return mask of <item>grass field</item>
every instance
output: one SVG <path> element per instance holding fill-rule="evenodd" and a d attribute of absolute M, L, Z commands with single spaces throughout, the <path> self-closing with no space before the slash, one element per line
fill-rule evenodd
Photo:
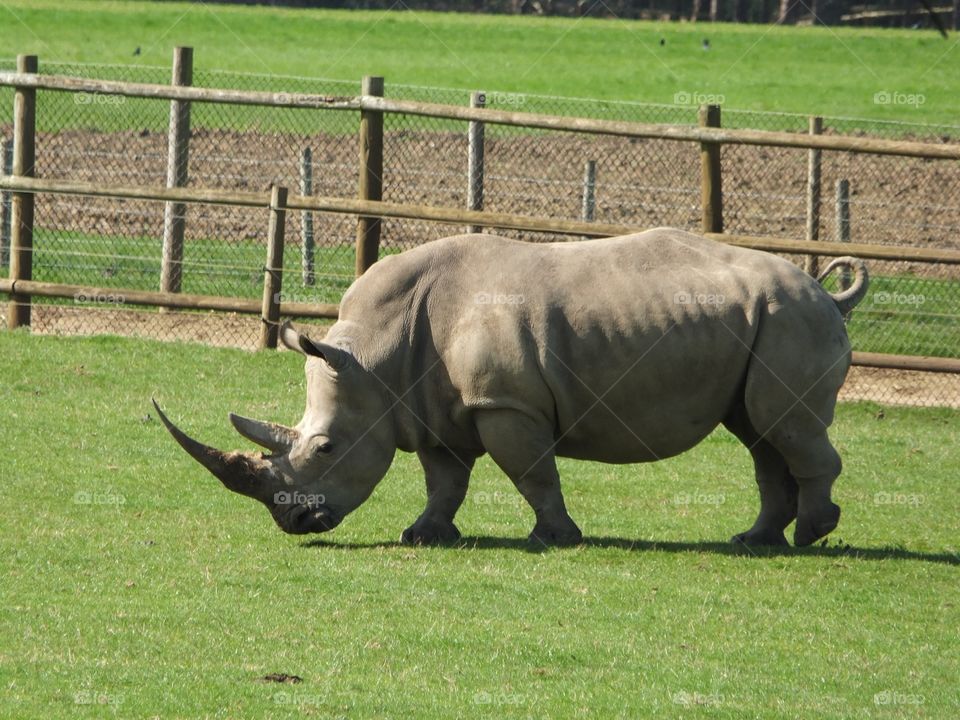
<path fill-rule="evenodd" d="M 304 405 L 301 360 L 289 353 L 253 353 L 106 338 L 61 339 L 0 332 L 0 432 L 5 446 L 0 465 L 0 717 L 106 717 L 599 717 L 955 717 L 960 712 L 957 585 L 958 417 L 956 411 L 886 408 L 882 418 L 873 404 L 842 405 L 832 432 L 846 463 L 834 494 L 845 514 L 826 548 L 736 554 L 725 539 L 752 523 L 757 501 L 746 451 L 723 430 L 686 455 L 653 465 L 621 467 L 562 461 L 568 505 L 589 539 L 579 548 L 543 551 L 525 544 L 533 520 L 509 482 L 484 458 L 457 521 L 467 540 L 462 548 L 405 548 L 393 542 L 423 507 L 422 477 L 415 458 L 402 454 L 372 498 L 330 535 L 314 540 L 282 535 L 261 506 L 226 491 L 182 452 L 150 413 L 153 394 L 185 428 L 207 442 L 231 448 L 244 445 L 225 422 L 227 410 L 293 423 Z M 295 686 L 262 680 L 275 672 L 303 678 Z"/>
<path fill-rule="evenodd" d="M 955 124 L 960 75 L 955 72 L 956 40 L 943 41 L 935 32 L 843 28 L 673 24 L 635 21 L 462 15 L 400 11 L 376 12 L 301 10 L 176 3 L 106 2 L 99 0 L 8 0 L 0 10 L 0 43 L 11 59 L 18 53 L 37 53 L 43 61 L 169 65 L 172 46 L 182 44 L 196 47 L 196 68 L 357 80 L 364 74 L 385 74 L 388 82 L 479 89 L 522 94 L 534 93 L 672 104 L 709 95 L 729 108 L 778 111 Z M 710 38 L 710 51 L 700 49 L 703 37 Z"/>

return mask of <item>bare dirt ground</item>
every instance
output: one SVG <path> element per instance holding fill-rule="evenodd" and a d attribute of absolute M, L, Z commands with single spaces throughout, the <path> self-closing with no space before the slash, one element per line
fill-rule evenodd
<path fill-rule="evenodd" d="M 884 404 L 906 406 L 960 408 L 960 375 L 952 374 L 881 369 L 855 366 L 851 368 L 845 383 L 838 398 L 842 401 L 868 400 Z"/>
<path fill-rule="evenodd" d="M 260 318 L 253 316 L 219 313 L 150 312 L 115 309 L 85 309 L 45 305 L 33 307 L 33 333 L 71 336 L 80 335 L 108 334 L 178 342 L 195 342 L 216 346 L 256 350 L 259 338 Z M 867 400 L 890 405 L 960 408 L 960 375 L 853 367 L 839 396 L 842 401 Z M 309 333 L 319 339 L 325 334 L 327 324 L 311 324 Z M 5 305 L 0 320 L 5 325 Z"/>
<path fill-rule="evenodd" d="M 596 160 L 596 220 L 648 227 L 662 225 L 696 229 L 700 222 L 700 153 L 696 144 L 561 133 L 508 133 L 491 127 L 486 139 L 484 203 L 487 210 L 575 219 L 581 216 L 585 161 Z M 840 153 L 823 153 L 821 238 L 835 240 L 834 185 L 842 177 L 851 182 L 852 241 L 960 249 L 960 168 L 951 162 Z M 357 190 L 357 152 L 355 136 L 195 129 L 191 138 L 189 184 L 196 187 L 264 191 L 273 183 L 299 189 L 301 149 L 312 148 L 314 194 L 355 198 Z M 722 156 L 725 230 L 734 233 L 801 238 L 805 235 L 807 150 L 725 145 Z M 39 177 L 73 179 L 104 184 L 163 185 L 166 171 L 166 133 L 131 131 L 106 133 L 89 130 L 66 130 L 37 136 L 37 169 Z M 426 129 L 388 129 L 385 141 L 384 200 L 464 208 L 466 204 L 467 148 L 465 133 L 434 131 L 425 119 Z M 37 225 L 83 233 L 133 237 L 156 237 L 163 227 L 161 203 L 88 199 L 42 197 L 37 210 Z M 188 238 L 215 238 L 226 242 L 265 237 L 267 215 L 259 208 L 206 207 L 188 213 Z M 450 226 L 407 221 L 388 223 L 383 244 L 405 248 L 450 233 Z M 352 233 L 341 223 L 329 223 L 320 215 L 317 241 L 331 244 L 352 243 Z M 898 269 L 960 277 L 954 268 L 900 265 Z M 299 242 L 299 222 L 290 222 L 289 242 Z"/>

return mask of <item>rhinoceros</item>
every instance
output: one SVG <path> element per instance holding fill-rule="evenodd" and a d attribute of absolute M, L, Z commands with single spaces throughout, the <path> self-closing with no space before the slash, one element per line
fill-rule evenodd
<path fill-rule="evenodd" d="M 400 535 L 403 543 L 451 542 L 461 537 L 453 519 L 464 500 L 475 459 L 488 452 L 536 514 L 530 538 L 547 544 L 579 543 L 583 534 L 565 509 L 556 456 L 622 464 L 660 460 L 690 450 L 722 423 L 752 454 L 761 507 L 754 525 L 732 539 L 746 545 L 786 545 L 784 530 L 795 519 L 794 544 L 808 545 L 836 528 L 841 510 L 830 498 L 842 461 L 828 438 L 838 392 L 852 359 L 843 317 L 865 296 L 869 278 L 862 260 L 841 257 L 830 263 L 819 280 L 840 265 L 853 270 L 853 283 L 836 295 L 788 261 L 772 254 L 727 245 L 676 229 L 660 228 L 621 237 L 564 243 L 528 243 L 485 234 L 462 235 L 434 241 L 377 262 L 343 296 L 338 320 L 320 343 L 284 324 L 282 344 L 306 356 L 306 411 L 295 428 L 229 414 L 236 431 L 270 453 L 224 452 L 192 440 L 156 408 L 162 421 L 182 447 L 230 489 L 264 503 L 281 529 L 294 534 L 330 531 L 365 500 L 388 471 L 397 450 L 417 453 L 425 474 L 427 501 L 423 513 Z"/>

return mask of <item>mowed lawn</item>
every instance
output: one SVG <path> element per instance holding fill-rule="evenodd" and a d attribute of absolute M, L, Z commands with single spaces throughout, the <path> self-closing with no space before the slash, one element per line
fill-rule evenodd
<path fill-rule="evenodd" d="M 504 101 L 522 110 L 525 93 L 664 103 L 718 102 L 730 108 L 957 124 L 956 99 L 960 85 L 955 38 L 945 42 L 935 31 L 644 22 L 624 21 L 615 17 L 578 19 L 466 15 L 404 11 L 402 3 L 390 11 L 331 11 L 177 3 L 111 2 L 100 0 L 7 0 L 0 10 L 0 42 L 10 62 L 17 53 L 37 53 L 43 61 L 133 64 L 168 66 L 174 45 L 195 46 L 195 68 L 330 78 L 357 82 L 363 74 L 382 74 L 392 83 L 474 89 L 520 94 Z"/>
<path fill-rule="evenodd" d="M 4 332 L 0 334 L 0 436 L 5 442 L 0 467 L 0 718 L 463 717 L 715 717 L 957 717 L 960 670 L 957 525 L 960 419 L 956 411 L 852 405 L 841 406 L 832 433 L 846 464 L 834 496 L 844 509 L 840 525 L 825 547 L 777 552 L 735 552 L 725 541 L 751 523 L 758 505 L 747 452 L 723 430 L 680 458 L 643 466 L 620 467 L 561 461 L 567 501 L 588 539 L 581 547 L 547 550 L 526 545 L 533 518 L 508 481 L 487 458 L 480 462 L 458 522 L 466 540 L 458 548 L 407 548 L 394 542 L 423 507 L 422 478 L 416 458 L 402 453 L 371 499 L 331 534 L 315 539 L 283 535 L 256 502 L 230 493 L 178 448 L 154 416 L 148 399 L 155 395 L 176 422 L 205 442 L 228 448 L 249 447 L 228 425 L 228 410 L 294 424 L 304 406 L 301 359 L 291 353 L 251 353 L 111 338 L 65 339 Z M 302 678 L 297 684 L 271 682 L 285 675 Z"/>

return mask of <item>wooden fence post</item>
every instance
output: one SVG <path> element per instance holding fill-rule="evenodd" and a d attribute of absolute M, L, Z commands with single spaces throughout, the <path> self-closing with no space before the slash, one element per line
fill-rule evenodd
<path fill-rule="evenodd" d="M 314 260 L 315 248 L 313 213 L 305 209 L 301 214 L 302 242 L 302 282 L 304 286 L 313 286 L 315 282 Z M 301 153 L 300 164 L 300 193 L 305 197 L 312 195 L 313 190 L 312 155 L 311 147 L 304 147 Z"/>
<path fill-rule="evenodd" d="M 808 150 L 807 212 L 806 217 L 806 241 L 819 241 L 819 231 L 821 211 L 821 166 L 822 150 L 813 148 Z M 819 258 L 815 255 L 807 255 L 804 259 L 804 268 L 807 273 L 813 276 L 817 276 L 819 269 Z M 809 118 L 809 134 L 814 135 L 821 135 L 823 128 L 823 117 L 813 116 Z"/>
<path fill-rule="evenodd" d="M 468 210 L 482 211 L 484 204 L 484 149 L 485 137 L 484 123 L 477 121 L 469 121 L 468 126 L 468 172 L 467 205 Z M 486 106 L 486 96 L 484 92 L 475 91 L 471 94 L 470 103 L 471 108 L 481 108 Z M 477 233 L 482 232 L 482 227 L 475 225 L 467 225 L 467 233 Z"/>
<path fill-rule="evenodd" d="M 11 193 L 3 190 L 0 194 L 0 275 L 8 270 L 11 233 Z M 13 169 L 13 142 L 5 137 L 0 139 L 0 168 L 4 176 L 12 175 Z"/>
<path fill-rule="evenodd" d="M 840 178 L 836 183 L 836 214 L 837 242 L 849 243 L 851 239 L 850 226 L 849 191 L 849 180 Z M 843 268 L 840 277 L 840 287 L 844 290 L 850 287 L 853 279 L 849 268 Z"/>
<path fill-rule="evenodd" d="M 14 192 L 11 205 L 11 224 L 10 277 L 12 281 L 32 279 L 34 208 L 34 194 L 26 192 Z M 34 177 L 35 170 L 36 89 L 16 87 L 14 99 L 14 146 L 12 172 L 13 176 Z M 10 294 L 7 317 L 9 330 L 30 325 L 31 315 L 30 295 Z M 30 55 L 18 55 L 17 60 L 17 73 L 38 73 L 38 57 Z"/>
<path fill-rule="evenodd" d="M 160 290 L 167 292 L 179 292 L 182 284 L 182 267 L 186 204 L 181 202 L 166 202 L 164 210 L 164 230 Z M 186 187 L 188 176 L 190 121 L 190 102 L 185 100 L 171 100 L 168 136 L 168 153 L 166 187 L 171 188 Z M 191 86 L 192 82 L 193 49 L 189 47 L 177 47 L 174 51 L 172 81 L 173 86 Z"/>
<path fill-rule="evenodd" d="M 383 150 L 383 113 L 378 111 L 361 110 L 359 151 L 360 157 L 359 188 L 359 200 L 382 200 Z M 355 273 L 358 278 L 378 259 L 381 228 L 381 221 L 380 217 L 358 216 Z M 377 76 L 365 76 L 362 82 L 361 95 L 382 97 L 384 93 L 384 78 Z"/>
<path fill-rule="evenodd" d="M 274 185 L 271 189 L 266 263 L 264 269 L 264 280 L 261 313 L 261 330 L 259 346 L 262 349 L 276 349 L 279 333 L 280 305 L 282 297 L 282 283 L 285 225 L 285 211 L 288 195 L 287 188 Z"/>
<path fill-rule="evenodd" d="M 723 228 L 721 154 L 721 144 L 713 142 L 702 142 L 701 146 L 701 185 L 702 231 L 706 233 L 723 233 Z M 704 127 L 721 127 L 720 105 L 701 105 L 699 109 L 699 126 Z"/>

